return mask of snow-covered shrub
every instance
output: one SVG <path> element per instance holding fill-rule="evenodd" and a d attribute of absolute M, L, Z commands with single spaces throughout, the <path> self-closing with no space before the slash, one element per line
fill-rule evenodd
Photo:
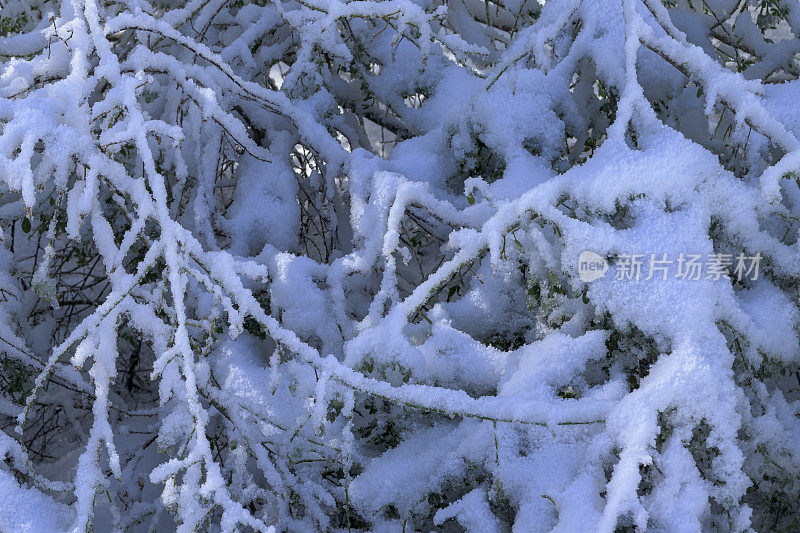
<path fill-rule="evenodd" d="M 1 0 L 0 5 L 0 421 L 0 530 L 369 530 L 400 531 L 462 528 L 471 531 L 796 531 L 800 526 L 800 356 L 798 296 L 800 269 L 800 4 L 795 0 L 136 0 Z M 585 257 L 600 271 L 583 271 Z"/>

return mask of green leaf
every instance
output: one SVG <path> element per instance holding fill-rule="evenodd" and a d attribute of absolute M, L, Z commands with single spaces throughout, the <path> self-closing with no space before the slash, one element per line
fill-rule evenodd
<path fill-rule="evenodd" d="M 467 196 L 467 200 L 470 205 L 472 205 L 475 203 L 475 199 L 473 193 L 471 193 Z"/>
<path fill-rule="evenodd" d="M 421 310 L 417 312 L 419 313 L 419 315 L 430 324 L 432 325 L 432 322 L 422 310 Z"/>
<path fill-rule="evenodd" d="M 26 233 L 30 232 L 32 225 L 31 227 L 31 222 L 28 218 L 24 218 L 21 223 L 21 227 L 22 231 Z"/>

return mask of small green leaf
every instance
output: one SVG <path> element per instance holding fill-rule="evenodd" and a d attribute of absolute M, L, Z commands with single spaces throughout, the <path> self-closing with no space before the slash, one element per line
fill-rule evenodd
<path fill-rule="evenodd" d="M 24 233 L 28 233 L 31 229 L 31 221 L 27 218 L 23 218 L 21 224 L 21 228 Z"/>
<path fill-rule="evenodd" d="M 418 311 L 419 315 L 430 324 L 432 325 L 432 322 L 422 310 Z"/>
<path fill-rule="evenodd" d="M 475 203 L 475 199 L 473 193 L 471 193 L 467 196 L 467 200 L 470 205 L 472 205 Z"/>

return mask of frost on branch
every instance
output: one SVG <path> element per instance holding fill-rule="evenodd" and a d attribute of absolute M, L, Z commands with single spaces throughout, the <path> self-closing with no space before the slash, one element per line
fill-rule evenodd
<path fill-rule="evenodd" d="M 0 531 L 172 530 L 270 531 L 463 529 L 469 531 L 791 531 L 800 528 L 800 321 L 798 283 L 800 272 L 800 4 L 793 0 L 460 0 L 451 2 L 302 0 L 0 0 L 0 418 Z M 759 259 L 746 276 L 724 273 L 680 277 L 688 256 Z M 578 257 L 587 250 L 611 264 L 604 276 L 590 282 L 580 275 Z M 637 254 L 646 257 L 634 279 L 631 260 Z"/>

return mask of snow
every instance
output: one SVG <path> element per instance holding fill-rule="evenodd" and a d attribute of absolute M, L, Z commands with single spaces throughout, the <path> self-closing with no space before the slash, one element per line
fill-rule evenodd
<path fill-rule="evenodd" d="M 0 527 L 5 531 L 11 531 L 23 533 L 31 533 L 44 531 L 53 532 L 64 532 L 69 530 L 74 511 L 67 505 L 54 502 L 46 495 L 35 489 L 20 487 L 12 475 L 4 470 L 0 470 L 0 490 L 3 496 L 0 502 Z"/>
<path fill-rule="evenodd" d="M 461 1 L 411 0 L 229 2 L 218 0 L 99 2 L 95 0 L 4 0 L 0 20 L 0 419 L 0 531 L 153 530 L 390 531 L 462 528 L 468 531 L 736 531 L 797 529 L 800 465 L 800 313 L 797 282 L 800 271 L 800 6 L 781 0 L 766 10 L 734 0 L 660 2 L 656 0 Z M 604 268 L 594 280 L 581 275 L 586 252 Z M 737 258 L 759 259 L 744 277 L 733 271 Z M 687 257 L 701 258 L 703 275 L 685 276 Z M 635 275 L 626 261 L 643 259 Z"/>

